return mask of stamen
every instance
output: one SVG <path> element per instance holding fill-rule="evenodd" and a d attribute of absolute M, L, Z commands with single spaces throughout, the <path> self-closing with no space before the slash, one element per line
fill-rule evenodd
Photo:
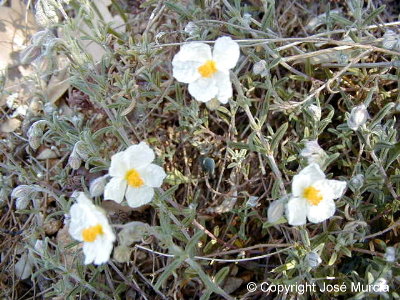
<path fill-rule="evenodd" d="M 94 242 L 98 235 L 103 234 L 104 234 L 102 226 L 99 224 L 98 224 L 85 229 L 84 229 L 82 233 L 83 239 L 86 242 Z"/>
<path fill-rule="evenodd" d="M 198 67 L 198 70 L 202 77 L 208 78 L 212 76 L 213 74 L 217 72 L 216 63 L 216 62 L 212 60 L 207 60 L 202 66 Z"/>
<path fill-rule="evenodd" d="M 317 205 L 321 202 L 323 198 L 321 194 L 320 190 L 317 189 L 311 186 L 308 187 L 303 190 L 303 197 L 312 205 Z"/>
<path fill-rule="evenodd" d="M 130 186 L 137 188 L 138 188 L 144 185 L 144 182 L 139 173 L 136 169 L 131 169 L 126 173 L 125 178 Z"/>

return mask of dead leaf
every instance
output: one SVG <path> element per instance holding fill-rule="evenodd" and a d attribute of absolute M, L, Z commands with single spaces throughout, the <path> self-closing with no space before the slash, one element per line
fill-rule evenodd
<path fill-rule="evenodd" d="M 237 289 L 238 289 L 243 282 L 242 278 L 230 277 L 226 279 L 224 284 L 223 287 L 224 291 L 228 294 L 234 293 L 233 292 Z"/>
<path fill-rule="evenodd" d="M 2 123 L 0 129 L 2 132 L 7 133 L 14 132 L 20 126 L 21 122 L 21 121 L 15 118 L 11 118 Z"/>
<path fill-rule="evenodd" d="M 32 264 L 32 260 L 28 253 L 24 253 L 17 262 L 14 267 L 16 276 L 21 280 L 23 280 L 28 278 L 31 276 L 32 272 L 33 265 Z"/>
<path fill-rule="evenodd" d="M 72 247 L 68 247 L 70 244 L 74 242 L 68 231 L 69 227 L 70 226 L 66 225 L 63 228 L 58 231 L 56 238 L 58 246 L 62 249 L 63 249 L 61 258 L 63 263 L 70 268 L 70 267 L 74 268 L 74 264 L 73 264 L 76 252 L 78 252 L 79 248 L 81 248 L 81 245 L 79 244 Z"/>
<path fill-rule="evenodd" d="M 58 156 L 55 152 L 47 148 L 45 148 L 40 152 L 36 158 L 39 160 L 43 160 L 57 158 Z"/>
<path fill-rule="evenodd" d="M 0 43 L 1 47 L 0 56 L 0 70 L 4 70 L 8 67 L 14 67 L 19 65 L 19 61 L 13 57 L 14 53 L 23 49 L 30 35 L 31 35 L 36 31 L 36 27 L 33 15 L 28 11 L 27 11 L 23 2 L 18 0 L 13 0 L 10 7 L 0 6 Z"/>
<path fill-rule="evenodd" d="M 69 78 L 68 73 L 69 64 L 67 60 L 59 58 L 58 63 L 62 69 L 52 76 L 48 84 L 46 92 L 47 96 L 49 102 L 52 103 L 56 102 L 68 89 L 70 86 Z"/>

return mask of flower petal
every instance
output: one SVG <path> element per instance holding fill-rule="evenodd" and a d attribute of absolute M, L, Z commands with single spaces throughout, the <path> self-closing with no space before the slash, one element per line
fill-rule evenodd
<path fill-rule="evenodd" d="M 333 180 L 325 180 L 325 184 L 329 186 L 332 191 L 333 200 L 341 197 L 344 193 L 345 187 L 346 189 L 347 184 L 345 181 Z"/>
<path fill-rule="evenodd" d="M 307 206 L 305 201 L 301 198 L 295 197 L 291 197 L 288 202 L 286 206 L 286 216 L 289 224 L 294 226 L 298 225 L 302 225 L 306 224 L 306 220 Z"/>
<path fill-rule="evenodd" d="M 137 169 L 142 168 L 147 166 L 154 160 L 155 156 L 154 152 L 145 142 L 141 142 L 141 143 L 128 147 L 124 152 L 124 156 L 125 164 L 128 165 L 128 169 L 132 169 L 133 168 Z"/>
<path fill-rule="evenodd" d="M 197 101 L 203 102 L 207 102 L 209 101 L 216 96 L 218 92 L 218 88 L 215 81 L 215 76 L 208 78 L 200 78 L 197 80 L 189 84 L 188 88 L 190 95 L 194 97 Z"/>
<path fill-rule="evenodd" d="M 127 184 L 126 180 L 122 178 L 118 177 L 114 177 L 109 181 L 105 187 L 104 192 L 104 199 L 107 200 L 112 200 L 118 203 L 121 203 L 123 199 L 126 190 Z"/>
<path fill-rule="evenodd" d="M 325 175 L 321 169 L 320 168 L 318 164 L 314 163 L 309 165 L 302 170 L 298 174 L 293 177 L 292 186 L 292 193 L 295 197 L 299 197 L 302 196 L 303 190 L 307 187 L 313 184 L 317 181 L 324 179 L 325 179 Z"/>
<path fill-rule="evenodd" d="M 333 216 L 336 208 L 333 199 L 324 197 L 324 199 L 317 205 L 307 205 L 307 217 L 310 222 L 315 223 L 323 222 L 325 220 Z"/>
<path fill-rule="evenodd" d="M 232 86 L 232 84 L 230 80 L 229 73 L 221 72 L 217 72 L 215 75 L 215 81 L 218 88 L 217 99 L 223 104 L 229 103 L 228 102 L 229 98 L 231 98 L 233 93 Z"/>
<path fill-rule="evenodd" d="M 220 70 L 226 71 L 235 67 L 239 58 L 240 54 L 240 48 L 237 42 L 233 41 L 230 37 L 225 36 L 219 38 L 216 40 L 213 52 L 213 58 L 217 63 L 217 68 Z"/>
<path fill-rule="evenodd" d="M 105 263 L 109 260 L 113 247 L 113 241 L 109 240 L 107 236 L 104 235 L 96 240 L 93 244 L 94 244 L 95 249 L 93 249 L 95 252 L 94 264 L 98 265 L 101 264 Z"/>
<path fill-rule="evenodd" d="M 75 239 L 79 241 L 83 241 L 82 236 L 82 230 L 88 226 L 88 221 L 87 214 L 90 214 L 92 209 L 92 205 L 84 204 L 80 203 L 76 203 L 71 206 L 70 210 L 70 214 L 71 220 L 69 226 L 69 232 L 71 236 Z"/>
<path fill-rule="evenodd" d="M 141 176 L 144 181 L 146 186 L 155 187 L 159 187 L 162 185 L 163 181 L 166 176 L 166 174 L 163 168 L 155 164 L 150 164 L 150 165 L 143 169 L 144 170 L 139 170 L 139 172 Z"/>
<path fill-rule="evenodd" d="M 145 186 L 138 188 L 131 187 L 129 186 L 126 193 L 126 198 L 129 206 L 133 208 L 139 207 L 148 203 L 151 201 L 154 195 L 154 189 L 151 187 Z"/>
<path fill-rule="evenodd" d="M 173 76 L 179 81 L 185 83 L 189 83 L 194 81 L 201 76 L 197 69 L 206 61 L 211 59 L 211 50 L 210 46 L 204 43 L 194 42 L 183 45 L 178 53 L 174 57 L 172 62 L 173 70 Z"/>
<path fill-rule="evenodd" d="M 124 151 L 122 151 L 115 154 L 111 157 L 111 164 L 109 170 L 109 175 L 113 177 L 124 177 L 127 171 L 128 171 L 128 167 L 125 160 L 125 156 Z"/>

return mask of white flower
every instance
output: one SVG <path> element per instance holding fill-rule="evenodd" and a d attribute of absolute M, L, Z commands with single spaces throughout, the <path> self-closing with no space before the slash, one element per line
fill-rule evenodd
<path fill-rule="evenodd" d="M 166 175 L 163 169 L 159 166 L 152 163 L 155 157 L 154 151 L 145 143 L 141 142 L 140 144 L 130 146 L 124 151 L 114 154 L 111 159 L 111 165 L 109 169 L 109 174 L 112 178 L 105 188 L 104 194 L 104 198 L 112 200 L 118 203 L 121 203 L 125 195 L 128 205 L 133 208 L 141 206 L 150 202 L 154 195 L 154 188 L 161 186 Z"/>
<path fill-rule="evenodd" d="M 201 102 L 207 102 L 216 97 L 221 103 L 226 104 L 232 95 L 232 86 L 229 75 L 229 70 L 235 67 L 240 55 L 240 49 L 238 44 L 229 37 L 224 36 L 217 39 L 212 54 L 210 45 L 200 42 L 193 42 L 183 45 L 178 53 L 174 57 L 172 62 L 173 70 L 173 75 L 178 81 L 189 84 L 188 89 L 190 94 L 197 100 Z"/>
<path fill-rule="evenodd" d="M 82 192 L 77 195 L 77 202 L 71 206 L 70 213 L 70 219 L 69 232 L 72 237 L 77 240 L 83 242 L 83 251 L 85 255 L 85 264 L 89 264 L 93 262 L 98 265 L 108 261 L 113 247 L 113 243 L 116 239 L 111 227 L 103 210 L 93 204 L 91 200 L 85 196 Z"/>
<path fill-rule="evenodd" d="M 369 116 L 365 105 L 361 103 L 361 105 L 354 107 L 351 111 L 350 116 L 347 122 L 349 128 L 353 130 L 358 130 L 359 127 L 365 124 Z"/>
<path fill-rule="evenodd" d="M 286 216 L 290 225 L 302 225 L 306 223 L 306 218 L 313 223 L 319 223 L 333 216 L 335 211 L 335 204 L 333 200 L 342 196 L 347 182 L 335 180 L 329 180 L 325 178 L 325 175 L 318 164 L 313 163 L 305 168 L 298 174 L 294 176 L 292 183 L 292 195 L 286 207 Z"/>

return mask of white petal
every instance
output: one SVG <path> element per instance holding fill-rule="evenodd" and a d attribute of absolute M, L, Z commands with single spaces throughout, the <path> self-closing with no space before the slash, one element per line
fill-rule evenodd
<path fill-rule="evenodd" d="M 332 191 L 333 196 L 333 200 L 334 199 L 340 198 L 343 194 L 347 184 L 345 181 L 333 180 L 325 180 L 326 183 L 325 184 L 329 186 Z"/>
<path fill-rule="evenodd" d="M 213 54 L 213 58 L 217 63 L 217 68 L 220 70 L 224 70 L 226 71 L 235 67 L 239 58 L 240 54 L 240 48 L 237 42 L 234 41 L 229 37 L 224 36 L 217 39 L 214 47 Z"/>
<path fill-rule="evenodd" d="M 301 198 L 293 197 L 291 198 L 290 198 L 286 206 L 286 216 L 289 224 L 294 226 L 298 225 L 302 225 L 306 224 L 306 219 L 307 207 L 306 202 Z"/>
<path fill-rule="evenodd" d="M 173 70 L 173 75 L 177 80 L 181 82 L 188 83 L 193 82 L 201 76 L 197 69 L 199 67 L 206 61 L 211 59 L 211 49 L 209 45 L 202 43 L 197 42 L 193 42 L 188 44 L 183 45 L 178 53 L 174 57 L 172 62 Z"/>
<path fill-rule="evenodd" d="M 97 245 L 94 244 L 96 243 L 84 243 L 83 246 L 83 252 L 85 256 L 84 264 L 86 265 L 92 263 L 95 259 L 97 251 Z"/>
<path fill-rule="evenodd" d="M 101 264 L 105 263 L 109 260 L 113 247 L 113 242 L 109 240 L 108 240 L 106 236 L 103 236 L 97 240 L 93 243 L 96 248 L 96 250 L 95 248 L 96 254 L 94 260 L 94 264 L 98 265 Z"/>
<path fill-rule="evenodd" d="M 230 80 L 229 73 L 223 72 L 217 72 L 215 75 L 215 81 L 218 88 L 218 91 L 217 98 L 222 104 L 226 104 L 228 101 L 232 96 L 233 92 L 232 88 L 232 84 Z"/>
<path fill-rule="evenodd" d="M 111 164 L 109 170 L 109 175 L 113 177 L 123 177 L 128 170 L 127 161 L 126 163 L 125 156 L 125 151 L 122 151 L 115 154 L 111 157 Z"/>
<path fill-rule="evenodd" d="M 335 204 L 332 198 L 325 199 L 325 196 L 324 199 L 317 205 L 307 205 L 307 217 L 310 222 L 314 223 L 318 223 L 323 221 L 333 216 L 335 212 Z"/>
<path fill-rule="evenodd" d="M 218 92 L 218 88 L 215 81 L 214 76 L 210 78 L 200 78 L 197 80 L 189 84 L 188 88 L 190 95 L 194 97 L 197 101 L 203 102 L 207 102 L 209 101 L 216 96 Z"/>
<path fill-rule="evenodd" d="M 122 178 L 118 177 L 114 177 L 109 181 L 105 187 L 104 192 L 104 199 L 107 200 L 112 200 L 118 203 L 121 203 L 123 199 L 126 190 L 127 184 L 126 180 Z"/>
<path fill-rule="evenodd" d="M 75 239 L 79 241 L 82 241 L 82 231 L 86 226 L 85 221 L 84 223 L 85 217 L 85 211 L 80 204 L 73 204 L 70 209 L 70 213 L 71 219 L 69 226 L 69 234 Z"/>
<path fill-rule="evenodd" d="M 116 240 L 115 235 L 112 230 L 105 215 L 99 210 L 94 211 L 98 217 L 96 224 L 101 224 L 103 228 L 104 234 L 98 236 L 94 242 L 85 242 L 83 246 L 83 251 L 85 255 L 85 264 L 89 264 L 93 262 L 98 265 L 104 263 L 108 261 L 113 247 L 113 242 Z"/>
<path fill-rule="evenodd" d="M 126 194 L 126 198 L 129 206 L 133 208 L 139 207 L 148 203 L 151 201 L 154 195 L 154 190 L 152 187 L 144 186 L 139 188 L 135 188 L 128 186 Z"/>
<path fill-rule="evenodd" d="M 140 174 L 146 186 L 155 187 L 159 187 L 162 185 L 163 181 L 166 176 L 166 174 L 163 168 L 159 166 L 154 164 L 151 164 L 145 168 L 144 169 L 139 171 Z"/>
<path fill-rule="evenodd" d="M 320 180 L 325 179 L 325 175 L 321 169 L 320 168 L 318 164 L 314 163 L 309 165 L 302 170 L 298 174 L 293 177 L 292 186 L 292 194 L 297 197 L 299 197 L 302 195 L 304 188 L 314 184 L 315 182 Z"/>
<path fill-rule="evenodd" d="M 81 205 L 93 205 L 93 204 L 92 200 L 85 195 L 85 193 L 81 192 L 77 192 L 77 196 L 76 199 L 78 204 Z"/>
<path fill-rule="evenodd" d="M 154 151 L 144 142 L 138 143 L 140 144 L 129 146 L 124 152 L 124 157 L 125 163 L 128 167 L 128 169 L 132 169 L 133 168 L 137 169 L 142 168 L 147 166 L 154 160 L 155 156 Z"/>
<path fill-rule="evenodd" d="M 173 77 L 177 79 L 180 82 L 186 83 L 190 83 L 196 80 L 201 77 L 201 75 L 198 71 L 198 68 L 204 63 L 200 62 L 190 62 L 174 61 L 172 62 L 173 66 Z"/>

